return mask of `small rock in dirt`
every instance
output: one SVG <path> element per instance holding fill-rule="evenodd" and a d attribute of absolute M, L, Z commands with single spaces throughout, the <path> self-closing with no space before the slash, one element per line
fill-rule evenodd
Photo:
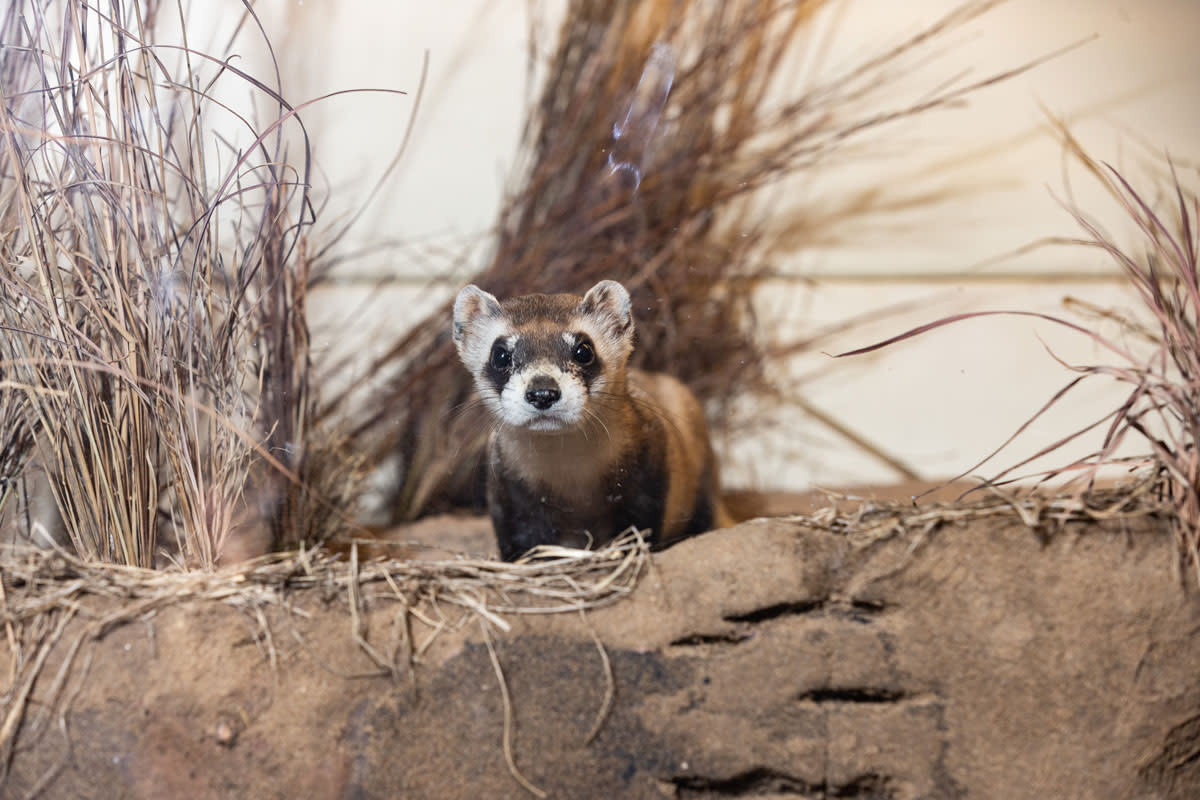
<path fill-rule="evenodd" d="M 216 725 L 215 737 L 219 744 L 226 747 L 232 747 L 236 742 L 238 731 L 228 720 L 222 720 Z"/>

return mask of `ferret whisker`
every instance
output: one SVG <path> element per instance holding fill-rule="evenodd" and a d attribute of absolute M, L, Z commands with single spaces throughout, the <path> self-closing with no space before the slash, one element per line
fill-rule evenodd
<path fill-rule="evenodd" d="M 593 423 L 603 430 L 605 437 L 610 441 L 613 439 L 612 434 L 602 416 L 597 413 L 593 410 L 585 407 L 584 411 L 586 420 Z"/>
<path fill-rule="evenodd" d="M 483 399 L 476 396 L 467 401 L 458 404 L 452 407 L 447 415 L 446 422 L 448 426 L 453 426 L 465 422 L 472 423 L 476 420 L 468 415 L 478 412 L 481 408 L 486 412 L 487 404 Z M 489 416 L 484 414 L 479 414 L 477 419 L 484 420 Z"/>
<path fill-rule="evenodd" d="M 679 435 L 684 435 L 683 431 L 679 426 L 675 416 L 667 412 L 662 406 L 647 399 L 630 395 L 624 396 L 601 393 L 594 393 L 592 397 L 600 397 L 604 398 L 596 404 L 603 406 L 605 402 L 609 402 L 618 407 L 621 403 L 626 401 L 658 417 L 664 424 L 668 425 Z M 611 401 L 607 398 L 616 398 Z"/>

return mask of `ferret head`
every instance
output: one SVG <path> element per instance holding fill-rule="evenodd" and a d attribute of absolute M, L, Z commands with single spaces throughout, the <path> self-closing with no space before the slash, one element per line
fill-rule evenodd
<path fill-rule="evenodd" d="M 631 350 L 634 328 L 629 294 L 621 284 L 607 279 L 595 285 L 583 298 L 572 295 L 529 295 L 500 302 L 492 295 L 471 284 L 460 291 L 453 307 L 453 338 L 461 359 L 474 378 L 479 394 L 498 422 L 540 433 L 563 431 L 595 418 L 602 410 L 605 393 L 624 393 L 625 366 Z"/>

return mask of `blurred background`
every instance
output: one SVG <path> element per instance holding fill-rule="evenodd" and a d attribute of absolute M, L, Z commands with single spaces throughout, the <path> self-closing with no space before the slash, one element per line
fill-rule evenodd
<path fill-rule="evenodd" d="M 970 82 L 1046 59 L 1027 71 L 969 94 L 961 103 L 885 126 L 800 178 L 776 184 L 756 196 L 765 224 L 792 204 L 829 209 L 829 222 L 813 218 L 803 247 L 776 261 L 757 295 L 762 329 L 783 344 L 812 337 L 813 344 L 777 368 L 780 385 L 799 386 L 807 410 L 766 408 L 757 434 L 732 436 L 720 443 L 729 486 L 775 490 L 879 484 L 914 476 L 933 480 L 960 473 L 997 447 L 1070 378 L 1046 349 L 1068 362 L 1094 363 L 1101 354 L 1089 339 L 1025 318 L 985 318 L 934 332 L 869 355 L 836 360 L 827 355 L 863 346 L 943 315 L 982 308 L 1064 313 L 1064 298 L 1134 313 L 1135 303 L 1104 253 L 1045 241 L 1082 235 L 1066 206 L 1080 207 L 1120 241 L 1137 241 L 1111 199 L 1070 162 L 1048 116 L 1060 118 L 1093 156 L 1134 175 L 1166 153 L 1183 168 L 1196 169 L 1200 139 L 1200 3 L 1178 0 L 1010 0 L 937 40 L 890 89 L 909 104 L 953 80 Z M 312 294 L 313 344 L 317 359 L 349 353 L 366 361 L 386 339 L 377 333 L 414 324 L 486 265 L 499 208 L 521 175 L 520 148 L 525 111 L 539 92 L 565 3 L 395 0 L 274 0 L 257 6 L 274 49 L 285 96 L 298 103 L 349 89 L 400 90 L 406 95 L 370 92 L 330 96 L 303 109 L 324 194 L 323 224 L 334 226 L 362 212 L 339 246 L 335 278 Z M 830 4 L 778 71 L 780 102 L 918 33 L 960 5 L 956 0 L 850 0 Z M 1052 413 L 995 464 L 1003 467 L 1120 403 L 1123 393 L 1097 383 Z M 207 11 L 212 31 L 193 33 L 221 40 L 235 20 Z M 269 53 L 246 49 L 252 73 L 270 68 Z M 838 215 L 840 205 L 868 197 L 869 212 Z"/>

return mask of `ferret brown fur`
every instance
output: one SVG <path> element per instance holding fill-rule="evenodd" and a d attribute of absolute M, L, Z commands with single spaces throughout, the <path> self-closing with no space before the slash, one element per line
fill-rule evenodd
<path fill-rule="evenodd" d="M 488 442 L 487 500 L 502 558 L 513 561 L 538 544 L 560 544 L 579 547 L 605 543 L 632 526 L 649 531 L 650 543 L 656 546 L 731 523 L 719 498 L 717 468 L 702 410 L 694 395 L 674 377 L 626 367 L 633 344 L 634 324 L 628 292 L 618 282 L 601 281 L 583 296 L 536 294 L 502 301 L 472 285 L 460 291 L 454 306 L 453 337 L 461 359 L 474 377 L 480 399 L 489 409 L 494 427 Z"/>

